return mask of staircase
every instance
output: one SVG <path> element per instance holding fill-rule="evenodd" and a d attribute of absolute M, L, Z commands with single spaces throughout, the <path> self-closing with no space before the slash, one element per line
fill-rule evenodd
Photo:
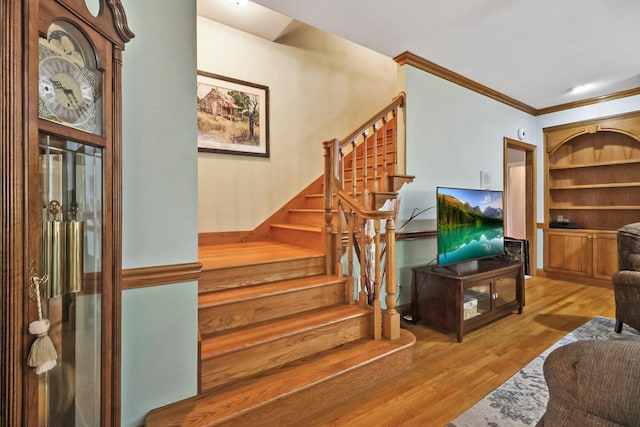
<path fill-rule="evenodd" d="M 374 339 L 377 319 L 374 308 L 364 303 L 355 304 L 353 281 L 334 269 L 331 259 L 334 253 L 327 230 L 340 230 L 341 216 L 338 195 L 330 197 L 331 203 L 327 205 L 325 194 L 304 194 L 304 201 L 289 211 L 288 223 L 271 224 L 271 240 L 203 246 L 198 251 L 202 268 L 198 299 L 200 344 L 199 377 L 199 392 L 197 396 L 152 410 L 144 420 L 147 426 L 184 426 L 241 425 L 282 426 L 311 424 L 315 415 L 368 390 L 372 393 L 386 381 L 401 374 L 412 366 L 414 336 L 403 329 L 395 339 Z M 396 193 L 395 185 L 404 178 L 390 177 L 387 165 L 367 166 L 367 161 L 360 159 L 351 164 L 356 168 L 382 171 L 376 179 L 358 179 L 358 173 L 344 167 L 344 185 L 348 185 L 356 199 L 368 204 L 379 204 Z M 386 145 L 387 139 L 374 132 L 370 145 Z M 354 152 L 366 156 L 367 149 L 354 147 Z M 393 126 L 385 127 L 383 132 L 395 132 Z"/>

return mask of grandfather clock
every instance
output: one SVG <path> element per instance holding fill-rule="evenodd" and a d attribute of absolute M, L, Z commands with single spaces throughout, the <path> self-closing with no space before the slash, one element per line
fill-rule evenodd
<path fill-rule="evenodd" d="M 4 381 L 3 398 L 7 400 L 0 413 L 2 425 L 55 426 L 119 426 L 120 377 L 121 181 L 121 72 L 123 47 L 133 36 L 127 25 L 125 13 L 119 0 L 27 0 L 3 2 L 0 18 L 5 28 L 2 43 L 3 65 L 1 78 L 13 82 L 4 100 L 0 125 L 6 141 L 2 142 L 3 185 L 2 264 L 3 272 L 0 308 L 10 315 L 2 316 L 2 361 L 5 367 L 0 370 L 0 380 Z"/>

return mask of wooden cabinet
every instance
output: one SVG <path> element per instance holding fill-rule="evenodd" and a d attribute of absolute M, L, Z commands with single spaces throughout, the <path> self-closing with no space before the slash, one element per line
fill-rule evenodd
<path fill-rule="evenodd" d="M 553 127 L 544 129 L 546 155 L 545 196 L 545 229 L 544 270 L 549 273 L 586 278 L 595 281 L 608 281 L 617 269 L 617 257 L 616 230 L 624 225 L 640 221 L 640 111 L 623 115 Z"/>
<path fill-rule="evenodd" d="M 564 274 L 604 280 L 609 280 L 618 269 L 617 250 L 617 240 L 615 231 L 548 229 L 545 233 L 545 271 L 553 273 Z"/>
<path fill-rule="evenodd" d="M 428 325 L 438 329 L 455 331 L 458 342 L 462 342 L 464 332 L 478 328 L 517 310 L 520 314 L 524 305 L 524 282 L 523 267 L 521 263 L 510 263 L 496 259 L 478 260 L 478 268 L 469 274 L 459 275 L 445 267 L 433 266 L 418 267 L 413 269 L 412 294 L 412 316 L 415 321 L 423 321 Z"/>

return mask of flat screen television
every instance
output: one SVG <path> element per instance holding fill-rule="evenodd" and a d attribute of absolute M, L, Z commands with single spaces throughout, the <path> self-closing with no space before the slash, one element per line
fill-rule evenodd
<path fill-rule="evenodd" d="M 438 256 L 437 261 L 440 266 L 452 266 L 474 265 L 470 262 L 483 258 L 504 254 L 504 237 L 503 192 L 496 190 L 437 187 L 437 236 Z"/>

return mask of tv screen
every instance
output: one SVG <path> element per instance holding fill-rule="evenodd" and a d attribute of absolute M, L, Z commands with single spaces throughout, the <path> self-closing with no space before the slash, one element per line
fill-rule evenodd
<path fill-rule="evenodd" d="M 437 187 L 437 229 L 438 265 L 446 265 L 464 262 L 503 254 L 504 248 L 503 195 L 502 191 L 441 187 Z"/>

